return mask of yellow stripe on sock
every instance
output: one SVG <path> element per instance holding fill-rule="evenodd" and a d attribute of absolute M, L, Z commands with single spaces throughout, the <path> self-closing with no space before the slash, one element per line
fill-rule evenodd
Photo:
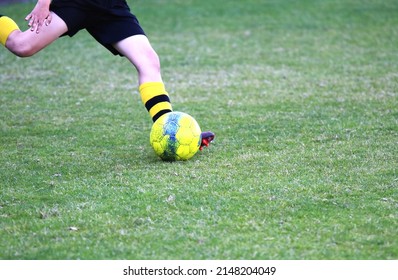
<path fill-rule="evenodd" d="M 150 116 L 153 117 L 159 112 L 163 110 L 168 110 L 172 111 L 172 107 L 170 103 L 168 102 L 162 102 L 157 104 L 153 107 L 151 109 L 149 112 Z"/>
<path fill-rule="evenodd" d="M 1 16 L 3 17 L 0 17 L 0 43 L 5 46 L 5 44 L 8 38 L 11 33 L 12 32 L 16 30 L 20 30 L 18 26 L 11 18 L 5 16 Z"/>
<path fill-rule="evenodd" d="M 149 82 L 142 84 L 139 88 L 140 95 L 143 103 L 147 108 L 151 117 L 155 121 L 163 112 L 161 111 L 167 112 L 172 111 L 172 107 L 169 101 L 168 94 L 163 83 L 161 82 Z"/>
<path fill-rule="evenodd" d="M 142 101 L 144 104 L 149 100 L 155 96 L 162 94 L 166 94 L 167 95 L 164 85 L 162 82 L 148 82 L 141 85 L 140 84 L 139 90 L 141 97 Z"/>

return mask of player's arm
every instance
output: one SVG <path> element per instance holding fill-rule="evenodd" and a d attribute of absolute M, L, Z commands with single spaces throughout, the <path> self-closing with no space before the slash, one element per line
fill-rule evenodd
<path fill-rule="evenodd" d="M 44 24 L 48 25 L 50 24 L 52 19 L 51 14 L 49 8 L 50 8 L 51 0 L 38 0 L 33 10 L 26 16 L 25 20 L 28 21 L 28 26 L 30 27 L 31 31 L 36 31 L 36 33 L 39 33 L 41 28 Z"/>

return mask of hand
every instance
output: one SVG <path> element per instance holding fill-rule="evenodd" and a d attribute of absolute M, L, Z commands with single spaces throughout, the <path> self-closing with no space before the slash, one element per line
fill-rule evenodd
<path fill-rule="evenodd" d="M 51 0 L 39 0 L 34 8 L 31 13 L 28 14 L 25 18 L 26 21 L 28 21 L 28 27 L 29 25 L 31 32 L 36 31 L 34 32 L 39 33 L 44 23 L 47 27 L 51 22 L 52 18 L 51 12 L 50 14 L 49 8 Z"/>

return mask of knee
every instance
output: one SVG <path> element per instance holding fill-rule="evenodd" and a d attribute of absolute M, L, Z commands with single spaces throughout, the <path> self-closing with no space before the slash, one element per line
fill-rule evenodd
<path fill-rule="evenodd" d="M 33 55 L 37 52 L 33 47 L 32 45 L 25 41 L 20 39 L 17 33 L 12 33 L 9 37 L 6 42 L 6 48 L 13 53 L 19 57 L 29 57 Z"/>

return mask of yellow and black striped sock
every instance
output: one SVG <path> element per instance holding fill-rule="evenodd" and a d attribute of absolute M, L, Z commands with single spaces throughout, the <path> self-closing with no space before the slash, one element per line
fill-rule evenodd
<path fill-rule="evenodd" d="M 0 42 L 4 47 L 5 45 L 9 35 L 15 30 L 20 30 L 18 26 L 11 18 L 4 16 L 0 15 Z"/>
<path fill-rule="evenodd" d="M 172 108 L 168 94 L 163 83 L 161 82 L 147 82 L 140 85 L 139 90 L 142 101 L 149 113 L 152 119 L 154 123 L 158 118 L 164 114 L 172 111 Z"/>

